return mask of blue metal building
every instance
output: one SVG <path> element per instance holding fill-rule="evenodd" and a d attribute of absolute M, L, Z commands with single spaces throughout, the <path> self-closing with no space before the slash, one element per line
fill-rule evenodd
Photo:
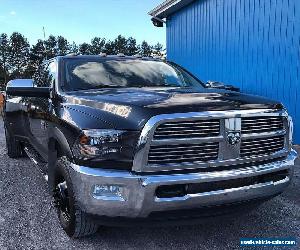
<path fill-rule="evenodd" d="M 300 144 L 300 0 L 294 0 L 172 0 L 167 0 L 149 13 L 153 17 L 166 20 L 167 34 L 167 55 L 168 59 L 184 66 L 204 81 L 211 80 L 220 81 L 240 87 L 243 92 L 260 95 L 279 100 L 285 105 L 294 119 L 295 133 L 294 141 Z"/>

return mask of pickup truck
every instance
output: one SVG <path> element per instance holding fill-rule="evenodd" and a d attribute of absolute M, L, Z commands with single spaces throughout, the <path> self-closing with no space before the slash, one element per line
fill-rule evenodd
<path fill-rule="evenodd" d="M 296 154 L 292 147 L 293 122 L 284 106 L 279 102 L 256 96 L 239 93 L 237 88 L 214 82 L 204 83 L 177 64 L 159 59 L 120 55 L 112 56 L 102 55 L 74 55 L 60 56 L 44 62 L 31 79 L 13 80 L 7 83 L 4 111 L 4 120 L 8 157 L 16 158 L 28 155 L 41 169 L 48 183 L 61 226 L 69 236 L 75 238 L 91 234 L 98 230 L 99 225 L 119 225 L 133 222 L 164 223 L 198 219 L 234 211 L 241 206 L 263 202 L 281 193 L 291 182 Z"/>

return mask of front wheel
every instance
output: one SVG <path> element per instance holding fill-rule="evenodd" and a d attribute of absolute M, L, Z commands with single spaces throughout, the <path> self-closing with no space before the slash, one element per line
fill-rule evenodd
<path fill-rule="evenodd" d="M 65 160 L 59 159 L 57 164 L 58 171 L 58 175 L 57 175 L 54 193 L 54 199 L 56 208 L 59 220 L 62 227 L 68 235 L 73 238 L 77 238 L 93 234 L 97 231 L 98 227 L 97 223 L 94 222 L 90 216 L 80 209 L 75 198 L 72 186 L 72 183 L 68 173 L 68 166 Z"/>

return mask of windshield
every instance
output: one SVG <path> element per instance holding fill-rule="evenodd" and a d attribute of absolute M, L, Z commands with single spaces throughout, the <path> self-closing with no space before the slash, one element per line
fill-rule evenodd
<path fill-rule="evenodd" d="M 172 64 L 160 61 L 152 61 L 128 59 L 119 60 L 107 59 L 70 59 L 65 61 L 65 81 L 63 89 L 67 91 L 86 90 L 90 89 L 122 87 L 188 87 L 195 86 L 202 87 L 201 82 L 179 67 Z"/>

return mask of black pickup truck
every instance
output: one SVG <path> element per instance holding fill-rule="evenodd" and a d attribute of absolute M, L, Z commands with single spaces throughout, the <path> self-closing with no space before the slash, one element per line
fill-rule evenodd
<path fill-rule="evenodd" d="M 47 180 L 57 208 L 60 223 L 70 237 L 78 237 L 94 233 L 100 225 L 110 223 L 117 225 L 127 221 L 166 221 L 194 219 L 214 212 L 234 211 L 239 204 L 265 200 L 281 193 L 291 181 L 296 153 L 292 149 L 292 121 L 284 107 L 278 102 L 255 96 L 239 93 L 235 88 L 212 82 L 205 84 L 177 64 L 152 58 L 130 57 L 122 55 L 108 56 L 103 54 L 94 56 L 72 55 L 57 57 L 42 64 L 32 79 L 11 80 L 7 85 L 4 112 L 4 121 L 8 155 L 13 158 L 21 157 L 26 154 L 40 166 Z"/>

